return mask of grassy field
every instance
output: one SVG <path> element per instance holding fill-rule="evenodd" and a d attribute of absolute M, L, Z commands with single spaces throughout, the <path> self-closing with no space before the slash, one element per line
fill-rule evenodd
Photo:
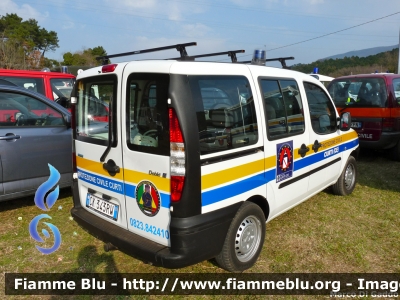
<path fill-rule="evenodd" d="M 347 197 L 333 196 L 328 189 L 268 223 L 266 238 L 260 258 L 254 267 L 246 272 L 269 273 L 328 273 L 332 272 L 345 273 L 400 273 L 400 220 L 398 212 L 400 211 L 400 163 L 387 160 L 385 153 L 362 153 L 358 163 L 359 179 L 354 193 Z M 35 249 L 35 241 L 30 237 L 28 226 L 33 217 L 43 212 L 34 205 L 33 196 L 0 204 L 0 298 L 4 298 L 4 273 L 9 272 L 35 272 L 42 273 L 61 272 L 154 273 L 180 272 L 197 273 L 213 273 L 224 272 L 212 261 L 207 261 L 179 270 L 170 270 L 146 264 L 119 251 L 104 252 L 103 243 L 83 231 L 70 217 L 72 198 L 69 190 L 64 190 L 49 214 L 52 218 L 51 223 L 59 228 L 62 236 L 62 246 L 53 254 L 43 255 Z M 33 297 L 39 299 L 57 299 L 51 296 Z M 285 299 L 299 299 L 289 296 Z M 90 299 L 83 295 L 80 299 Z M 12 297 L 17 300 L 24 297 Z"/>

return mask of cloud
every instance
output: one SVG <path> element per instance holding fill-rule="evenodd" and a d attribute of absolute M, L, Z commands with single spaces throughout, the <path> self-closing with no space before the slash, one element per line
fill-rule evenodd
<path fill-rule="evenodd" d="M 171 20 L 177 21 L 181 19 L 181 10 L 179 6 L 175 1 L 171 1 L 170 4 L 168 11 L 167 9 L 168 14 L 168 18 Z"/>
<path fill-rule="evenodd" d="M 267 7 L 271 7 L 272 5 L 277 4 L 278 7 L 287 6 L 293 6 L 298 5 L 300 1 L 298 0 L 264 0 L 260 5 Z M 255 2 L 253 2 L 246 0 L 230 0 L 230 2 L 241 7 L 255 7 Z M 302 0 L 301 3 L 305 3 L 305 5 L 309 5 L 322 4 L 324 3 L 324 0 Z"/>
<path fill-rule="evenodd" d="M 231 0 L 232 3 L 243 7 L 248 6 L 252 5 L 251 4 L 251 2 L 247 0 Z"/>
<path fill-rule="evenodd" d="M 306 2 L 312 5 L 319 4 L 323 4 L 324 2 L 324 0 L 306 0 Z"/>
<path fill-rule="evenodd" d="M 230 0 L 230 2 L 241 7 L 255 7 L 256 2 L 252 2 L 247 0 Z M 275 3 L 282 4 L 282 0 L 264 0 L 263 2 L 258 5 L 264 6 L 268 6 Z M 288 1 L 289 0 L 283 0 L 285 6 Z M 297 1 L 299 0 L 295 0 Z M 310 0 L 312 1 L 314 0 Z M 319 0 L 315 0 L 317 1 Z"/>
<path fill-rule="evenodd" d="M 124 0 L 120 1 L 110 0 L 106 0 L 103 2 L 108 3 L 113 5 L 116 7 L 134 8 L 139 9 L 153 9 L 157 7 L 157 0 Z"/>
<path fill-rule="evenodd" d="M 66 30 L 69 29 L 75 28 L 75 23 L 71 21 L 64 21 L 62 27 L 62 29 Z"/>
<path fill-rule="evenodd" d="M 28 4 L 23 4 L 19 6 L 16 2 L 15 4 L 12 0 L 1 0 L 0 11 L 0 15 L 3 16 L 14 13 L 16 14 L 24 20 L 33 19 L 37 20 L 39 22 L 44 20 L 48 17 L 48 13 L 47 12 L 43 13 L 40 12 Z"/>
<path fill-rule="evenodd" d="M 192 15 L 202 13 L 209 8 L 206 5 L 198 3 L 191 3 L 179 1 L 171 0 L 167 1 L 155 0 L 122 0 L 118 1 L 112 0 L 103 0 L 106 5 L 113 7 L 113 11 L 117 14 L 121 14 L 122 10 L 125 13 L 142 14 L 146 14 L 150 18 L 161 19 L 166 18 L 172 21 L 178 21 L 182 20 L 182 18 L 186 19 Z"/>
<path fill-rule="evenodd" d="M 201 37 L 205 36 L 211 32 L 212 30 L 213 29 L 201 23 L 198 23 L 194 24 L 187 24 L 182 26 L 182 32 L 185 36 L 190 37 Z"/>

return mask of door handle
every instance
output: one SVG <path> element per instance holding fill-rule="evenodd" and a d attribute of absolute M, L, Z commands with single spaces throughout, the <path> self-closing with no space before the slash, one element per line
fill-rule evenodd
<path fill-rule="evenodd" d="M 310 148 L 308 147 L 304 144 L 303 143 L 298 151 L 298 154 L 302 157 L 304 157 L 309 150 L 310 152 Z"/>
<path fill-rule="evenodd" d="M 312 149 L 314 150 L 315 154 L 321 146 L 322 148 L 322 144 L 320 143 L 316 140 L 315 141 L 312 147 Z"/>
<path fill-rule="evenodd" d="M 103 169 L 104 169 L 112 176 L 114 176 L 117 175 L 115 174 L 120 172 L 120 170 L 119 166 L 116 165 L 114 161 L 110 159 L 105 163 L 103 163 Z"/>
<path fill-rule="evenodd" d="M 12 140 L 19 139 L 22 137 L 19 135 L 15 135 L 11 133 L 9 133 L 4 136 L 0 136 L 0 140 Z"/>

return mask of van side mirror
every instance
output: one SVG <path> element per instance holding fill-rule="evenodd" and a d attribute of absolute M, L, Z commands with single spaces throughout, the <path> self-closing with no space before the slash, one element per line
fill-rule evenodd
<path fill-rule="evenodd" d="M 67 108 L 68 103 L 68 99 L 65 97 L 61 97 L 57 99 L 54 101 L 63 107 L 66 108 Z"/>
<path fill-rule="evenodd" d="M 340 123 L 339 128 L 341 131 L 348 131 L 351 127 L 351 117 L 350 112 L 345 112 L 341 115 L 340 119 Z"/>

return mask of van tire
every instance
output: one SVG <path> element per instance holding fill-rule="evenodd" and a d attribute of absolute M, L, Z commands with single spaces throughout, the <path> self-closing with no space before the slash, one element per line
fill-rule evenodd
<path fill-rule="evenodd" d="M 237 212 L 231 223 L 222 249 L 219 255 L 215 257 L 216 260 L 219 266 L 231 272 L 241 272 L 253 266 L 257 260 L 262 249 L 264 243 L 266 223 L 264 214 L 261 208 L 257 205 L 251 202 L 244 202 Z"/>
<path fill-rule="evenodd" d="M 357 180 L 357 167 L 355 158 L 352 156 L 350 156 L 347 161 L 346 165 L 337 181 L 333 186 L 332 184 L 332 190 L 335 195 L 345 196 L 351 194 L 353 191 L 355 187 Z"/>

